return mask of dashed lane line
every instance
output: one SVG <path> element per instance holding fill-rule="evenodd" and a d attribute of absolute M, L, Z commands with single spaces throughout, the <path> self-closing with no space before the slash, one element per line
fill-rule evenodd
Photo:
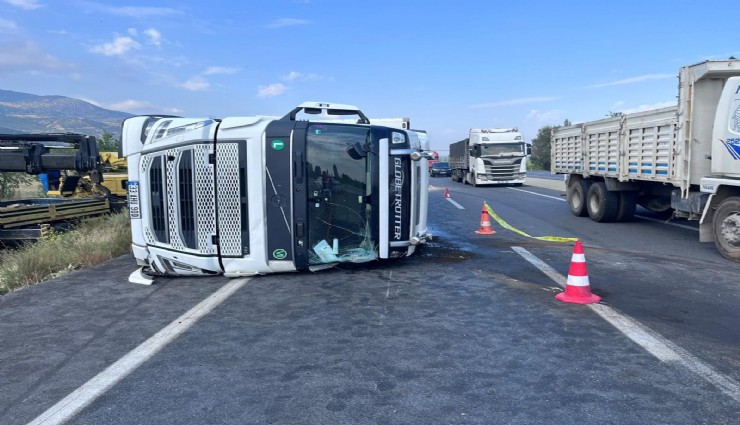
<path fill-rule="evenodd" d="M 228 298 L 252 279 L 250 277 L 232 280 L 134 349 L 74 391 L 29 423 L 29 425 L 39 425 L 62 424 L 71 418 L 148 360 Z"/>
<path fill-rule="evenodd" d="M 451 198 L 446 198 L 446 200 L 453 204 L 455 206 L 459 209 L 465 209 L 464 207 L 455 201 Z"/>
<path fill-rule="evenodd" d="M 620 313 L 616 310 L 603 304 L 587 304 L 588 307 L 634 342 L 663 362 L 673 364 L 680 364 L 716 387 L 723 393 L 740 403 L 740 384 L 730 377 L 723 375 L 708 365 L 656 332 L 633 319 Z M 520 247 L 512 247 L 512 249 L 563 288 L 566 284 L 566 278 L 548 265 L 525 249 Z"/>

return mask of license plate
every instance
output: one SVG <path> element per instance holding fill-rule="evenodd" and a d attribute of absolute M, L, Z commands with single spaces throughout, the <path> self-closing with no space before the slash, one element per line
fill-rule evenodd
<path fill-rule="evenodd" d="M 139 181 L 128 181 L 128 197 L 129 213 L 130 219 L 140 219 L 141 217 L 140 207 L 139 188 Z"/>

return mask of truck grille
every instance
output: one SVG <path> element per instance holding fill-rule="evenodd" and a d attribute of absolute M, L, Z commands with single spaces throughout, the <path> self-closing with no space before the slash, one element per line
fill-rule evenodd
<path fill-rule="evenodd" d="M 490 180 L 510 180 L 513 178 L 514 174 L 518 174 L 520 169 L 521 159 L 519 159 L 513 162 L 515 163 L 503 164 L 494 164 L 489 161 L 486 161 L 485 166 L 486 173 Z"/>
<path fill-rule="evenodd" d="M 247 205 L 246 159 L 244 151 L 244 143 L 222 143 L 217 144 L 217 180 L 219 235 L 219 240 L 222 255 L 239 257 L 249 253 Z"/>
<path fill-rule="evenodd" d="M 150 208 L 151 221 L 143 223 L 145 239 L 149 245 L 170 247 L 175 250 L 196 252 L 200 254 L 211 255 L 216 253 L 212 238 L 216 232 L 215 224 L 214 179 L 213 167 L 208 160 L 210 151 L 208 143 L 199 145 L 177 148 L 142 156 L 141 173 L 149 176 Z"/>

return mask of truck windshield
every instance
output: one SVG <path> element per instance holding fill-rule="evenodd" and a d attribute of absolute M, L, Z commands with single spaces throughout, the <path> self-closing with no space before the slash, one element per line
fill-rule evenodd
<path fill-rule="evenodd" d="M 523 143 L 502 143 L 498 144 L 480 145 L 481 150 L 481 156 L 516 156 L 523 155 L 524 153 Z"/>
<path fill-rule="evenodd" d="M 350 125 L 316 123 L 308 126 L 306 140 L 306 154 L 308 185 L 308 233 L 309 265 L 315 265 L 342 262 L 366 262 L 377 258 L 376 243 L 372 236 L 371 206 L 368 200 L 370 193 L 371 171 L 376 160 L 373 155 L 358 149 L 351 156 L 347 148 L 354 146 L 361 147 L 369 145 L 371 139 L 369 127 Z"/>

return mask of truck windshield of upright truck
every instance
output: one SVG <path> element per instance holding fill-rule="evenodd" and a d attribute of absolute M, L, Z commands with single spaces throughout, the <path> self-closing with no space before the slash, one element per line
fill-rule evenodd
<path fill-rule="evenodd" d="M 377 243 L 372 236 L 372 209 L 368 200 L 370 195 L 372 174 L 376 157 L 363 149 L 369 149 L 371 141 L 369 127 L 345 125 L 313 124 L 308 127 L 306 139 L 306 158 L 309 185 L 308 226 L 309 264 L 314 265 L 341 262 L 354 262 L 371 260 L 377 258 L 375 247 Z"/>
<path fill-rule="evenodd" d="M 519 156 L 524 155 L 524 147 L 523 143 L 498 143 L 494 144 L 483 144 L 479 145 L 481 150 L 480 152 L 480 156 Z"/>

